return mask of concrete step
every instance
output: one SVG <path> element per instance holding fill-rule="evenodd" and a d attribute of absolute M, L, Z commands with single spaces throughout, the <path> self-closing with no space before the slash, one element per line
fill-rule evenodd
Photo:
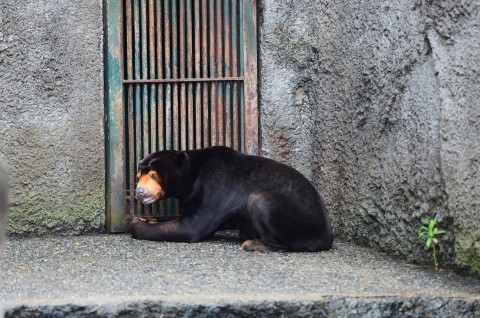
<path fill-rule="evenodd" d="M 223 316 L 274 317 L 320 317 L 325 316 L 354 317 L 480 317 L 480 280 L 470 277 L 463 277 L 447 271 L 439 272 L 393 259 L 374 250 L 343 242 L 336 242 L 332 251 L 317 253 L 251 253 L 240 250 L 240 241 L 235 232 L 220 232 L 207 242 L 192 244 L 138 241 L 126 235 L 113 235 L 12 239 L 7 242 L 0 262 L 0 307 L 4 308 L 6 317 L 160 317 L 206 317 Z"/>

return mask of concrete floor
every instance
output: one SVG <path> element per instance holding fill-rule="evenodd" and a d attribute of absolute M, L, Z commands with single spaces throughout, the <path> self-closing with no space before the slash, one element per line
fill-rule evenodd
<path fill-rule="evenodd" d="M 195 244 L 137 241 L 125 234 L 88 236 L 10 239 L 2 253 L 0 265 L 0 307 L 5 308 L 7 317 L 28 316 L 33 315 L 55 317 L 71 316 L 78 317 L 95 315 L 103 317 L 148 315 L 185 316 L 251 316 L 281 316 L 288 312 L 290 316 L 386 316 L 405 315 L 448 316 L 454 313 L 461 316 L 480 317 L 480 280 L 470 277 L 462 277 L 447 271 L 437 272 L 391 258 L 371 249 L 337 241 L 331 251 L 316 253 L 253 253 L 240 250 L 240 242 L 235 232 L 220 232 L 209 241 Z"/>

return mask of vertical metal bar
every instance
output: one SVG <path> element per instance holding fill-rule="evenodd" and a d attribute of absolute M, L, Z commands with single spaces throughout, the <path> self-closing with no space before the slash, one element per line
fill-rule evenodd
<path fill-rule="evenodd" d="M 224 25 L 224 50 L 223 54 L 224 58 L 224 76 L 232 76 L 231 71 L 230 63 L 231 63 L 231 30 L 231 13 L 230 0 L 224 0 L 224 19 L 223 17 Z M 225 110 L 224 112 L 225 116 L 225 145 L 232 148 L 232 126 L 231 93 L 231 83 L 227 81 L 225 84 L 225 100 L 224 104 Z"/>
<path fill-rule="evenodd" d="M 157 78 L 163 78 L 165 75 L 163 66 L 166 60 L 166 54 L 164 48 L 166 48 L 165 44 L 168 33 L 165 32 L 164 27 L 164 17 L 165 5 L 163 0 L 158 0 L 156 7 L 157 12 L 156 17 L 157 17 L 156 24 L 157 48 Z M 165 85 L 159 84 L 157 88 L 158 104 L 157 108 L 158 128 L 158 140 L 159 150 L 165 150 L 166 148 L 165 136 L 166 120 L 166 108 L 164 92 L 165 92 Z M 158 215 L 165 215 L 165 202 L 163 201 L 159 203 Z"/>
<path fill-rule="evenodd" d="M 228 81 L 224 83 L 224 102 L 225 112 L 224 110 L 225 118 L 225 146 L 229 147 L 233 147 L 232 128 L 233 128 L 232 113 L 232 83 Z"/>
<path fill-rule="evenodd" d="M 135 152 L 134 147 L 135 143 L 134 134 L 134 112 L 133 89 L 133 85 L 128 85 L 127 100 L 128 136 L 125 141 L 128 142 L 128 147 L 129 151 L 128 156 L 129 174 L 128 178 L 129 182 L 129 215 L 132 216 L 136 214 L 136 205 L 134 192 L 135 188 L 136 175 L 135 156 Z M 125 27 L 126 31 L 126 53 L 127 79 L 133 79 L 133 37 L 132 4 L 131 0 L 125 0 L 125 11 L 126 23 Z"/>
<path fill-rule="evenodd" d="M 180 71 L 180 78 L 185 78 L 186 64 L 186 54 L 185 50 L 186 46 L 186 32 L 185 28 L 186 24 L 185 18 L 186 14 L 186 5 L 185 0 L 179 0 L 180 4 L 179 5 L 179 31 Z M 180 87 L 180 149 L 185 151 L 187 148 L 187 117 L 186 84 L 181 82 Z"/>
<path fill-rule="evenodd" d="M 216 40 L 215 42 L 216 26 L 217 24 L 215 18 L 215 0 L 209 0 L 209 34 L 210 36 L 209 41 L 210 45 L 209 50 L 209 55 L 210 77 L 217 77 L 216 58 Z M 218 96 L 217 93 L 217 85 L 214 83 L 210 85 L 210 92 L 209 105 L 210 103 L 209 111 L 209 115 L 210 119 L 211 127 L 210 133 L 211 145 L 218 145 L 218 138 L 217 134 L 218 130 L 216 113 Z"/>
<path fill-rule="evenodd" d="M 191 83 L 192 91 L 192 99 L 191 103 L 192 113 L 192 120 L 193 124 L 192 131 L 193 136 L 192 145 L 192 149 L 198 149 L 202 147 L 201 143 L 202 143 L 201 139 L 202 135 L 202 123 L 201 119 L 202 114 L 201 112 L 202 108 L 201 103 L 201 84 L 197 82 L 195 83 Z"/>
<path fill-rule="evenodd" d="M 155 20 L 155 0 L 149 0 L 148 10 L 149 38 L 149 79 L 155 79 L 156 77 L 157 66 L 156 47 L 156 40 L 155 33 L 156 29 Z M 150 152 L 154 152 L 158 150 L 157 137 L 157 94 L 157 89 L 156 84 L 151 84 L 150 89 L 150 146 Z"/>
<path fill-rule="evenodd" d="M 177 0 L 173 0 L 172 3 L 171 26 L 172 30 L 171 32 L 172 36 L 172 78 L 178 78 L 179 74 L 179 53 L 178 44 L 179 40 L 178 31 L 178 15 Z M 179 138 L 180 134 L 179 127 L 179 95 L 178 84 L 172 84 L 173 88 L 172 99 L 173 124 L 172 139 L 173 149 L 179 149 L 180 145 Z"/>
<path fill-rule="evenodd" d="M 163 63 L 165 58 L 163 52 L 163 43 L 164 41 L 162 36 L 163 32 L 163 27 L 162 23 L 163 17 L 162 2 L 159 0 L 157 0 L 155 8 L 156 8 L 156 28 L 155 32 L 156 38 L 156 47 L 157 51 L 156 58 L 157 63 L 156 78 L 163 78 Z M 164 131 L 164 121 L 165 119 L 163 97 L 163 85 L 159 84 L 157 88 L 157 140 L 158 150 L 165 150 Z"/>
<path fill-rule="evenodd" d="M 164 68 L 164 78 L 174 78 L 173 71 L 173 46 L 172 42 L 176 39 L 172 39 L 173 27 L 173 22 L 172 13 L 175 0 L 164 0 L 164 53 L 165 57 Z M 173 116 L 174 112 L 173 105 L 173 84 L 165 84 L 164 110 L 165 118 L 165 149 L 169 150 L 173 149 Z M 170 202 L 166 199 L 163 203 L 162 208 L 165 216 L 170 212 Z"/>
<path fill-rule="evenodd" d="M 179 73 L 179 58 L 181 47 L 179 44 L 180 41 L 179 36 L 179 15 L 180 11 L 179 8 L 182 4 L 181 5 L 182 0 L 173 0 L 172 4 L 172 70 L 173 78 L 179 78 L 180 74 Z M 180 105 L 179 98 L 180 90 L 178 84 L 173 84 L 173 96 L 172 100 L 173 118 L 173 130 L 172 134 L 173 148 L 178 150 L 180 147 Z M 169 203 L 168 212 L 170 214 L 175 214 L 178 210 L 177 206 L 178 202 L 172 198 Z"/>
<path fill-rule="evenodd" d="M 142 110 L 141 106 L 142 98 L 141 86 L 137 83 L 134 87 L 135 96 L 134 100 L 135 112 L 135 155 L 136 153 L 135 162 L 135 166 L 137 166 L 138 162 L 142 159 L 143 155 L 142 120 Z M 134 0 L 133 4 L 134 20 L 133 19 L 134 31 L 134 79 L 141 79 L 141 43 L 140 8 L 140 0 Z M 141 215 L 143 211 L 143 206 L 138 200 L 136 210 L 138 215 Z"/>
<path fill-rule="evenodd" d="M 243 0 L 239 0 L 239 52 L 238 50 L 239 58 L 239 74 L 244 77 L 244 7 Z M 239 116 L 240 128 L 239 141 L 241 152 L 245 152 L 245 123 L 244 116 L 245 118 L 244 107 L 244 82 L 239 83 Z"/>
<path fill-rule="evenodd" d="M 149 79 L 156 79 L 156 73 L 157 60 L 156 55 L 156 38 L 155 33 L 156 29 L 155 20 L 155 0 L 149 0 L 147 9 L 148 19 L 148 42 L 149 46 L 148 51 L 148 58 L 149 62 L 148 66 L 149 74 Z M 150 122 L 149 129 L 150 144 L 149 151 L 154 152 L 158 150 L 157 135 L 157 106 L 157 84 L 152 84 L 147 86 L 150 94 L 149 103 L 149 118 Z M 158 203 L 155 202 L 151 207 L 151 214 L 152 216 L 157 214 L 158 207 Z"/>
<path fill-rule="evenodd" d="M 164 0 L 164 33 L 165 67 L 165 75 L 164 75 L 167 79 L 172 77 L 171 42 L 171 31 L 170 4 L 171 0 Z M 165 84 L 165 101 L 164 105 L 165 123 L 165 149 L 168 150 L 172 149 L 172 84 Z"/>
<path fill-rule="evenodd" d="M 195 40 L 194 47 L 194 58 L 195 72 L 194 77 L 199 78 L 201 77 L 201 39 L 200 35 L 201 31 L 200 22 L 200 0 L 194 0 L 194 36 Z M 202 148 L 202 119 L 201 96 L 201 91 L 202 89 L 201 84 L 197 83 L 194 87 L 195 95 L 193 106 L 195 109 L 195 148 Z"/>
<path fill-rule="evenodd" d="M 195 120 L 194 97 L 194 89 L 195 83 L 187 83 L 187 115 L 188 119 L 187 128 L 187 149 L 195 149 L 195 133 L 196 129 L 195 124 Z"/>
<path fill-rule="evenodd" d="M 202 27 L 201 38 L 202 36 L 201 51 L 202 77 L 206 78 L 210 76 L 208 74 L 209 70 L 209 55 L 208 34 L 209 28 L 208 13 L 207 9 L 209 4 L 207 0 L 202 0 L 202 13 L 201 17 L 202 21 Z M 202 120 L 203 126 L 202 143 L 202 147 L 207 147 L 211 145 L 210 138 L 209 103 L 209 97 L 208 99 L 209 90 L 208 83 L 201 83 L 202 93 Z"/>
<path fill-rule="evenodd" d="M 232 19 L 231 24 L 231 32 L 232 36 L 231 41 L 232 48 L 231 49 L 232 54 L 231 67 L 231 76 L 239 77 L 238 70 L 238 38 L 239 40 L 238 34 L 240 31 L 238 24 L 239 21 L 238 16 L 239 11 L 238 8 L 238 0 L 232 0 L 232 11 L 231 15 Z M 239 142 L 240 127 L 239 124 L 239 116 L 238 89 L 238 85 L 236 81 L 234 81 L 232 89 L 232 97 L 233 137 L 233 149 L 240 151 Z"/>
<path fill-rule="evenodd" d="M 217 77 L 223 77 L 223 27 L 222 4 L 222 0 L 216 0 L 216 55 Z M 217 127 L 217 136 L 219 145 L 224 145 L 225 141 L 224 136 L 225 136 L 224 125 L 224 111 L 225 111 L 223 95 L 223 84 L 220 80 L 217 85 L 217 105 L 216 109 Z"/>
<path fill-rule="evenodd" d="M 140 56 L 140 19 L 139 0 L 134 0 L 133 12 L 134 14 L 133 18 L 134 36 L 134 47 L 133 51 L 134 59 L 134 79 L 141 79 L 140 70 L 141 61 Z M 141 94 L 140 91 L 140 87 L 138 84 L 134 86 L 135 90 L 135 98 L 134 102 L 135 108 L 135 146 L 136 154 L 135 163 L 136 165 L 142 156 L 141 148 L 141 119 L 140 98 Z"/>
<path fill-rule="evenodd" d="M 257 88 L 257 18 L 256 20 L 257 5 L 256 0 L 243 0 L 244 34 L 244 55 L 245 63 L 244 78 L 245 110 L 245 138 L 246 142 L 245 147 L 246 154 L 258 154 L 258 111 Z"/>
<path fill-rule="evenodd" d="M 149 75 L 148 53 L 148 49 L 147 8 L 147 0 L 140 0 L 141 6 L 140 18 L 141 26 L 141 79 L 147 79 Z M 142 154 L 144 158 L 150 152 L 149 145 L 149 111 L 148 91 L 148 87 L 145 83 L 142 86 L 142 122 L 143 126 L 142 128 L 143 146 L 143 150 Z"/>
<path fill-rule="evenodd" d="M 193 25 L 192 4 L 192 0 L 186 0 L 186 78 L 193 78 L 194 72 L 193 59 Z M 193 83 L 186 83 L 187 95 L 186 104 L 187 110 L 187 149 L 194 149 L 194 134 L 195 130 L 194 121 L 193 98 Z"/>
<path fill-rule="evenodd" d="M 235 150 L 240 151 L 240 126 L 239 109 L 239 105 L 238 98 L 239 100 L 239 95 L 238 91 L 239 91 L 237 81 L 232 84 L 232 132 L 232 138 L 233 136 L 232 146 Z"/>
<path fill-rule="evenodd" d="M 141 79 L 148 79 L 149 73 L 148 48 L 148 26 L 147 3 L 148 0 L 140 0 L 141 7 L 140 9 L 141 55 Z M 151 152 L 150 137 L 149 138 L 150 130 L 150 112 L 148 83 L 141 85 L 142 95 L 142 134 L 143 144 L 142 157 L 146 156 Z M 151 216 L 151 205 L 143 205 L 144 215 Z"/>
<path fill-rule="evenodd" d="M 124 125 L 125 121 L 123 108 L 124 106 L 124 95 L 122 82 L 123 76 L 123 21 L 122 2 L 117 0 L 111 0 L 106 2 L 106 45 L 105 49 L 107 53 L 106 60 L 106 71 L 107 85 L 106 90 L 107 112 L 107 117 L 106 160 L 106 209 L 107 217 L 106 224 L 108 232 L 117 232 L 125 230 L 126 226 L 125 219 L 125 171 L 124 167 L 125 159 L 124 143 L 125 139 L 124 132 Z"/>

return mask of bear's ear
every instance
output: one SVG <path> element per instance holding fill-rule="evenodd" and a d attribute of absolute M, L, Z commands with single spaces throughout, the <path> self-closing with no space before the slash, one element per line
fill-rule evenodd
<path fill-rule="evenodd" d="M 183 165 L 185 163 L 189 160 L 189 158 L 187 153 L 183 151 L 180 151 L 176 153 L 174 158 L 174 162 L 179 165 Z"/>

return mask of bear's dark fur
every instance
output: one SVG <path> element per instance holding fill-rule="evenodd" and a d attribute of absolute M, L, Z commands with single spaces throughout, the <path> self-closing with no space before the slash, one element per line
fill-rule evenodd
<path fill-rule="evenodd" d="M 131 225 L 132 236 L 137 239 L 184 242 L 198 242 L 208 237 L 227 224 L 232 225 L 239 230 L 241 236 L 245 241 L 241 247 L 246 250 L 269 251 L 319 251 L 331 249 L 333 240 L 332 231 L 327 210 L 322 198 L 310 182 L 299 172 L 288 166 L 267 158 L 242 154 L 226 147 L 213 147 L 191 151 L 161 151 L 152 154 L 143 159 L 139 165 L 139 183 L 136 191 L 137 197 L 145 203 L 151 203 L 159 199 L 174 197 L 180 200 L 182 207 L 182 216 L 173 221 L 150 224 L 136 219 Z"/>

